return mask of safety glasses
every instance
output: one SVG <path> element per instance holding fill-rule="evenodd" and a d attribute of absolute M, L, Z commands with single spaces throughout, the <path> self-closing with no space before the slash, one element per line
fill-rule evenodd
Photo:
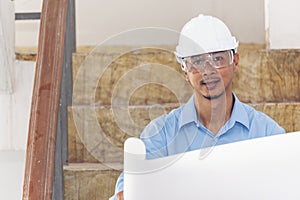
<path fill-rule="evenodd" d="M 204 71 L 205 67 L 209 66 L 217 69 L 226 67 L 232 64 L 233 62 L 233 54 L 232 50 L 226 50 L 228 51 L 223 51 L 210 53 L 192 56 L 184 58 L 183 57 L 183 62 L 184 66 L 188 72 L 196 73 Z"/>

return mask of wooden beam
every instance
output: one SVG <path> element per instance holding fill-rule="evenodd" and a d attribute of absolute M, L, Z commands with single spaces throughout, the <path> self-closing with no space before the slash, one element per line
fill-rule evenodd
<path fill-rule="evenodd" d="M 57 136 L 56 142 L 55 161 L 55 166 L 53 186 L 53 191 L 52 200 L 64 200 L 64 174 L 63 165 L 68 165 L 68 112 L 67 108 L 72 105 L 72 93 L 73 89 L 72 68 L 72 54 L 76 51 L 76 47 L 75 8 L 75 0 L 68 0 L 68 6 L 66 24 L 66 29 L 64 51 L 64 59 L 62 73 L 62 75 L 60 101 L 58 113 Z"/>
<path fill-rule="evenodd" d="M 64 43 L 66 24 L 67 0 L 44 0 L 42 9 L 41 18 L 37 60 L 31 110 L 26 157 L 25 173 L 23 189 L 23 200 L 49 200 L 52 198 L 53 186 L 54 162 L 58 108 L 60 95 L 61 79 L 64 50 Z"/>

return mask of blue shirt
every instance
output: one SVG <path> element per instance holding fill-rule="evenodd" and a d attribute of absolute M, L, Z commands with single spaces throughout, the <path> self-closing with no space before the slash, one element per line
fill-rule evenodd
<path fill-rule="evenodd" d="M 206 147 L 225 144 L 245 140 L 262 137 L 285 133 L 285 130 L 281 127 L 272 119 L 262 112 L 257 111 L 253 108 L 239 101 L 239 100 L 233 93 L 234 103 L 231 115 L 229 119 L 219 131 L 216 135 L 207 129 L 197 118 L 197 113 L 194 102 L 194 96 L 191 97 L 187 103 L 171 111 L 168 115 L 163 115 L 150 122 L 143 131 L 141 135 L 141 139 L 145 143 L 147 155 L 147 159 L 162 157 Z M 123 190 L 123 172 L 119 178 L 116 184 L 115 194 Z M 115 199 L 113 195 L 111 200 Z"/>

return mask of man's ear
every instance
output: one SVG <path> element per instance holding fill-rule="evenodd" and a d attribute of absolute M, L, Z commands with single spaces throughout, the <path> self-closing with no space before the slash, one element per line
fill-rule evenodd
<path fill-rule="evenodd" d="M 234 58 L 233 62 L 234 66 L 234 72 L 238 71 L 239 66 L 238 68 L 239 62 L 239 55 L 237 52 L 235 55 L 234 53 Z"/>
<path fill-rule="evenodd" d="M 184 75 L 187 82 L 190 82 L 190 80 L 187 72 L 184 72 Z"/>

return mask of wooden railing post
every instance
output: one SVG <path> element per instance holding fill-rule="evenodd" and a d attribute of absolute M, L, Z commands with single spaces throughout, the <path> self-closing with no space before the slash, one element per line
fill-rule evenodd
<path fill-rule="evenodd" d="M 55 150 L 58 110 L 60 93 L 62 70 L 64 51 L 64 43 L 66 27 L 66 17 L 68 0 L 43 0 L 43 5 L 41 15 L 38 52 L 32 101 L 26 155 L 26 159 L 23 194 L 23 200 L 48 200 L 52 199 Z"/>

